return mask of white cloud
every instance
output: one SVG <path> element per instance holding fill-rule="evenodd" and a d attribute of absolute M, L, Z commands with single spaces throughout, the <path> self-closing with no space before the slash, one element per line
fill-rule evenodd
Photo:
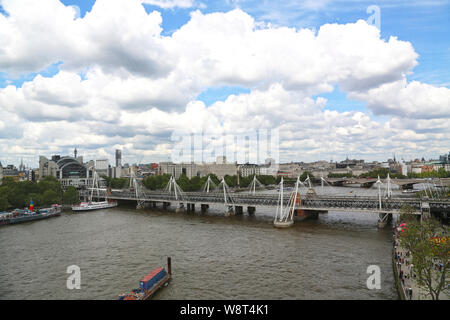
<path fill-rule="evenodd" d="M 417 119 L 450 118 L 450 89 L 443 87 L 437 87 L 415 81 L 407 83 L 406 78 L 402 80 L 384 84 L 379 87 L 371 89 L 363 93 L 356 93 L 350 94 L 350 97 L 363 100 L 367 102 L 367 107 L 371 109 L 376 115 L 394 115 Z"/>
<path fill-rule="evenodd" d="M 172 9 L 177 7 L 180 8 L 190 8 L 194 6 L 195 1 L 193 0 L 143 0 L 143 4 L 144 3 L 160 7 L 164 9 Z"/>
<path fill-rule="evenodd" d="M 416 82 L 407 83 L 405 77 L 416 65 L 418 56 L 411 44 L 393 37 L 386 41 L 380 38 L 379 31 L 362 20 L 355 23 L 323 25 L 318 31 L 263 25 L 240 9 L 224 13 L 203 14 L 199 11 L 192 12 L 190 21 L 168 37 L 161 36 L 161 15 L 157 12 L 147 14 L 139 1 L 112 1 L 98 0 L 84 18 L 75 19 L 75 11 L 57 1 L 34 2 L 4 0 L 3 4 L 11 16 L 0 16 L 0 69 L 15 74 L 40 70 L 61 60 L 61 72 L 51 77 L 38 76 L 21 87 L 9 86 L 0 90 L 0 157 L 14 157 L 13 151 L 36 159 L 37 153 L 67 152 L 77 145 L 88 154 L 111 152 L 119 146 L 125 153 L 163 158 L 169 154 L 171 133 L 177 130 L 206 131 L 212 133 L 235 133 L 253 129 L 276 128 L 280 130 L 282 152 L 287 160 L 309 160 L 358 154 L 380 159 L 387 153 L 414 152 L 414 148 L 434 152 L 445 151 L 450 143 L 448 120 L 450 90 Z M 332 91 L 336 85 L 350 97 L 364 101 L 374 114 L 393 115 L 387 122 L 375 121 L 363 112 L 342 112 L 326 110 L 327 102 L 320 94 Z M 207 107 L 195 97 L 205 89 L 224 85 L 239 86 L 251 89 L 249 94 L 232 95 Z"/>

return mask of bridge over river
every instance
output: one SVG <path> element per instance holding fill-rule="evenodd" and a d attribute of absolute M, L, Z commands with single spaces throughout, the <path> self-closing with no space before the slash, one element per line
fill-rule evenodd
<path fill-rule="evenodd" d="M 420 215 L 429 215 L 431 211 L 449 213 L 450 209 L 450 199 L 442 199 L 393 197 L 388 185 L 387 193 L 382 194 L 380 187 L 378 196 L 339 196 L 317 195 L 310 184 L 307 194 L 299 194 L 299 184 L 306 185 L 298 178 L 293 192 L 287 192 L 287 196 L 283 196 L 283 179 L 280 183 L 278 194 L 262 194 L 256 192 L 256 176 L 253 192 L 233 192 L 226 184 L 224 180 L 211 192 L 209 187 L 210 179 L 202 192 L 183 192 L 177 184 L 174 178 L 171 178 L 165 191 L 150 191 L 140 186 L 135 178 L 131 181 L 129 189 L 108 191 L 108 198 L 112 200 L 127 201 L 136 201 L 139 207 L 156 207 L 158 203 L 164 208 L 174 207 L 178 210 L 194 211 L 197 205 L 202 212 L 208 211 L 210 205 L 223 205 L 227 214 L 242 214 L 246 206 L 248 214 L 254 214 L 257 207 L 273 207 L 275 218 L 279 212 L 281 217 L 287 221 L 294 220 L 294 218 L 317 217 L 317 213 L 330 211 L 353 212 L 369 212 L 379 215 L 381 224 L 389 220 L 393 214 L 399 214 L 402 208 L 408 205 L 411 214 Z M 91 189 L 91 198 L 104 198 L 105 194 L 95 193 Z M 378 185 L 383 184 L 378 179 Z"/>
<path fill-rule="evenodd" d="M 423 208 L 450 210 L 450 200 L 436 199 L 396 198 L 386 198 L 381 200 L 381 210 L 379 206 L 380 202 L 378 197 L 342 196 L 320 196 L 310 197 L 302 195 L 296 209 L 304 210 L 331 211 L 345 211 L 383 213 L 400 213 L 400 209 L 405 205 L 410 206 L 416 210 L 412 214 L 422 214 Z M 112 191 L 108 198 L 118 200 L 142 201 L 146 203 L 169 203 L 179 205 L 183 204 L 202 205 L 222 204 L 227 206 L 242 207 L 254 207 L 258 206 L 277 207 L 279 199 L 278 195 L 255 194 L 229 193 L 227 197 L 220 193 L 188 192 L 184 192 L 182 196 L 178 196 L 173 192 L 169 193 L 160 191 L 146 192 L 144 196 L 137 197 L 135 192 L 128 190 L 121 191 Z M 285 198 L 283 202 L 286 207 L 289 203 L 289 198 Z"/>

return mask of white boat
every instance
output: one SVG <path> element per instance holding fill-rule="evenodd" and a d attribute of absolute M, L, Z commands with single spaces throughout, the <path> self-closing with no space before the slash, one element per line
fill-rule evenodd
<path fill-rule="evenodd" d="M 75 211 L 86 211 L 102 209 L 103 209 L 115 207 L 119 204 L 115 201 L 104 201 L 96 202 L 92 201 L 88 202 L 83 202 L 78 205 L 76 205 L 72 206 L 72 210 Z"/>
<path fill-rule="evenodd" d="M 118 203 L 115 201 L 108 200 L 108 194 L 107 190 L 103 189 L 100 189 L 98 185 L 98 176 L 96 172 L 94 172 L 93 187 L 92 185 L 90 197 L 88 202 L 81 202 L 80 204 L 72 206 L 72 211 L 87 211 L 117 207 Z M 92 201 L 93 197 L 94 190 L 98 191 L 97 192 L 97 198 L 99 198 L 100 197 L 99 192 L 101 190 L 106 192 L 105 195 L 105 200 L 103 201 Z"/>

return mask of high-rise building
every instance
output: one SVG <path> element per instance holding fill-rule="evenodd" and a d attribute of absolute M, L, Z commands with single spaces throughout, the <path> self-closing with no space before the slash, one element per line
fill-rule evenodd
<path fill-rule="evenodd" d="M 122 164 L 121 166 L 121 150 L 117 149 L 116 149 L 115 153 L 116 167 L 121 168 Z"/>

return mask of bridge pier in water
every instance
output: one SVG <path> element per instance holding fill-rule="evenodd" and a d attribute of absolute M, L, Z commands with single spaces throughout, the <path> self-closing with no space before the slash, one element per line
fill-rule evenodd
<path fill-rule="evenodd" d="M 392 219 L 392 214 L 388 213 L 380 213 L 379 216 L 378 224 L 378 228 L 382 229 L 382 228 L 386 227 L 386 226 Z"/>
<path fill-rule="evenodd" d="M 319 212 L 317 211 L 308 211 L 308 216 L 307 218 L 312 220 L 316 220 L 319 219 Z"/>
<path fill-rule="evenodd" d="M 169 209 L 167 208 L 170 207 L 171 203 L 169 202 L 163 202 L 163 209 L 165 210 Z"/>
<path fill-rule="evenodd" d="M 249 215 L 254 215 L 256 210 L 256 207 L 250 206 L 248 206 L 247 209 L 247 211 Z"/>
<path fill-rule="evenodd" d="M 209 205 L 207 204 L 201 204 L 201 213 L 207 213 L 209 209 Z"/>
<path fill-rule="evenodd" d="M 238 215 L 242 215 L 243 213 L 243 206 L 235 206 L 235 214 Z"/>
<path fill-rule="evenodd" d="M 195 212 L 195 203 L 187 203 L 187 211 L 190 212 Z"/>
<path fill-rule="evenodd" d="M 185 212 L 184 204 L 183 203 L 179 203 L 179 205 L 177 209 L 174 211 L 177 213 L 181 213 Z"/>
<path fill-rule="evenodd" d="M 225 213 L 225 216 L 235 215 L 235 212 L 233 206 L 227 206 L 227 209 Z"/>

